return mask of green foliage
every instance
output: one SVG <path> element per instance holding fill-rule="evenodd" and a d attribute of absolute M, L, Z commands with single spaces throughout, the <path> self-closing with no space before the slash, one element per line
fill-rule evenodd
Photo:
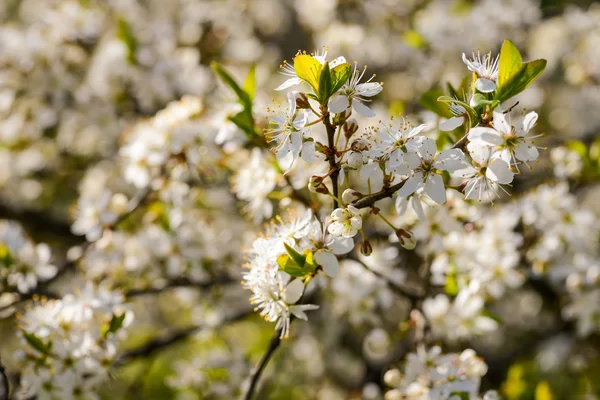
<path fill-rule="evenodd" d="M 318 95 L 320 104 L 327 104 L 329 98 L 332 91 L 332 79 L 329 65 L 326 61 L 321 70 L 319 78 L 319 86 Z"/>
<path fill-rule="evenodd" d="M 14 260 L 13 258 L 10 250 L 4 243 L 0 243 L 0 266 L 9 267 L 14 264 Z"/>
<path fill-rule="evenodd" d="M 288 254 L 284 254 L 278 257 L 277 261 L 281 270 L 297 278 L 302 278 L 310 274 L 315 270 L 317 266 L 314 261 L 313 254 L 310 250 L 305 250 L 303 254 L 298 252 L 290 246 L 284 243 L 284 245 Z"/>
<path fill-rule="evenodd" d="M 104 333 L 105 338 L 106 337 L 110 334 L 116 333 L 123 325 L 123 323 L 125 319 L 126 313 L 124 312 L 119 316 L 113 314 L 113 316 L 111 320 L 109 325 Z"/>
<path fill-rule="evenodd" d="M 250 69 L 242 88 L 229 73 L 218 63 L 212 61 L 211 67 L 223 82 L 234 91 L 242 108 L 240 112 L 229 116 L 228 119 L 244 132 L 250 140 L 256 135 L 255 124 L 252 108 L 254 95 L 256 90 L 255 69 L 254 64 Z"/>
<path fill-rule="evenodd" d="M 573 140 L 566 143 L 566 147 L 579 155 L 583 162 L 583 169 L 579 177 L 583 181 L 596 181 L 600 180 L 600 138 L 598 138 L 588 146 L 582 142 L 577 140 Z"/>
<path fill-rule="evenodd" d="M 499 65 L 499 72 L 494 99 L 503 102 L 525 90 L 531 83 L 537 79 L 544 70 L 546 65 L 546 60 L 536 60 L 524 63 L 519 51 L 511 41 L 505 40 L 501 49 Z"/>
<path fill-rule="evenodd" d="M 444 97 L 445 95 L 443 91 L 439 89 L 432 89 L 422 94 L 419 99 L 419 103 L 425 108 L 444 118 L 449 118 L 454 117 L 448 105 L 444 102 L 437 101 L 440 97 Z"/>
<path fill-rule="evenodd" d="M 351 67 L 349 63 L 344 63 L 337 66 L 330 70 L 331 75 L 332 87 L 330 92 L 330 96 L 339 90 L 348 80 L 350 76 L 351 72 Z"/>
<path fill-rule="evenodd" d="M 45 343 L 39 338 L 35 334 L 26 332 L 22 332 L 23 336 L 29 345 L 39 352 L 43 354 L 48 355 L 50 351 L 52 346 L 52 342 Z"/>
<path fill-rule="evenodd" d="M 136 58 L 137 42 L 133 34 L 132 30 L 130 26 L 125 19 L 119 18 L 117 22 L 117 30 L 116 35 L 119 40 L 124 43 L 127 49 L 127 59 L 130 64 L 136 64 Z"/>
<path fill-rule="evenodd" d="M 347 81 L 350 76 L 351 70 L 350 64 L 343 63 L 331 69 L 327 62 L 323 65 L 313 57 L 308 55 L 299 55 L 294 58 L 294 68 L 298 77 L 308 83 L 314 89 L 314 94 L 307 94 L 308 97 L 317 101 L 323 105 L 327 104 L 330 97 L 340 89 Z"/>
<path fill-rule="evenodd" d="M 459 105 L 463 107 L 467 112 L 471 127 L 476 126 L 479 121 L 479 115 L 477 111 L 472 107 L 468 104 L 463 101 L 447 96 L 442 96 L 438 98 L 438 102 L 449 103 L 454 103 Z"/>

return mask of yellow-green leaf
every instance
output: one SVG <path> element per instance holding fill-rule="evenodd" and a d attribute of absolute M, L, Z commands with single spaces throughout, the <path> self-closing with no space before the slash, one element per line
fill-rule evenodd
<path fill-rule="evenodd" d="M 318 94 L 319 88 L 319 84 L 320 74 L 322 67 L 321 63 L 310 55 L 299 55 L 294 58 L 294 68 L 296 73 L 299 78 L 305 81 L 310 84 Z"/>
<path fill-rule="evenodd" d="M 332 95 L 336 92 L 347 82 L 351 72 L 351 67 L 349 63 L 344 63 L 338 65 L 331 70 L 331 74 L 332 86 L 330 95 Z"/>
<path fill-rule="evenodd" d="M 249 96 L 250 100 L 254 100 L 255 95 L 256 91 L 256 64 L 252 64 L 252 65 L 245 80 L 243 87 L 243 89 L 247 94 Z"/>
<path fill-rule="evenodd" d="M 499 72 L 494 99 L 503 102 L 525 90 L 529 85 L 539 77 L 546 67 L 546 60 L 541 59 L 523 63 L 522 58 L 518 50 L 514 44 L 507 39 L 503 45 L 501 51 L 499 65 Z"/>

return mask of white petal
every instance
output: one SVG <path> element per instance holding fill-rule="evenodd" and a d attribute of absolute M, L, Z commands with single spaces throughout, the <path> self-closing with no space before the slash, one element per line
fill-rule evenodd
<path fill-rule="evenodd" d="M 339 65 L 347 62 L 345 58 L 346 57 L 340 56 L 330 62 L 329 61 L 329 65 L 330 69 L 332 69 Z M 323 62 L 322 63 L 323 65 Z"/>
<path fill-rule="evenodd" d="M 295 305 L 290 307 L 289 309 L 292 314 L 298 318 L 305 321 L 307 320 L 307 317 L 304 311 L 312 310 L 316 310 L 320 307 L 316 305 L 307 304 L 305 305 Z"/>
<path fill-rule="evenodd" d="M 360 96 L 371 97 L 376 95 L 382 91 L 383 89 L 382 85 L 378 82 L 368 82 L 370 83 L 365 83 L 357 85 L 355 89 L 358 93 Z"/>
<path fill-rule="evenodd" d="M 506 119 L 504 112 L 494 111 L 493 116 L 493 121 L 492 126 L 493 124 L 494 129 L 505 134 L 510 134 L 512 129 L 511 130 L 511 126 Z"/>
<path fill-rule="evenodd" d="M 323 271 L 330 277 L 334 277 L 338 274 L 339 270 L 339 263 L 337 258 L 332 252 L 320 250 L 315 254 L 315 261 L 323 267 Z"/>
<path fill-rule="evenodd" d="M 315 142 L 313 141 L 307 141 L 302 144 L 301 156 L 304 161 L 308 163 L 315 161 L 316 157 Z"/>
<path fill-rule="evenodd" d="M 450 149 L 446 150 L 438 155 L 434 164 L 432 165 L 436 168 L 441 170 L 445 170 L 449 172 L 453 172 L 462 168 L 466 166 L 464 159 L 465 157 L 463 152 L 459 149 Z"/>
<path fill-rule="evenodd" d="M 442 177 L 438 175 L 433 175 L 428 177 L 425 184 L 425 190 L 428 196 L 434 201 L 438 204 L 443 204 L 446 200 L 446 195 L 445 188 Z"/>
<path fill-rule="evenodd" d="M 496 88 L 496 84 L 495 82 L 485 78 L 478 78 L 475 84 L 476 89 L 483 93 L 488 93 L 493 92 Z"/>
<path fill-rule="evenodd" d="M 489 164 L 486 172 L 486 176 L 491 180 L 496 182 L 500 184 L 507 184 L 512 182 L 514 176 L 513 172 L 509 170 L 509 166 L 504 160 L 497 158 L 491 160 Z"/>
<path fill-rule="evenodd" d="M 301 297 L 303 293 L 304 289 L 304 284 L 301 279 L 295 279 L 287 285 L 283 294 L 284 301 L 288 304 L 295 304 Z"/>
<path fill-rule="evenodd" d="M 337 255 L 347 254 L 349 252 L 354 248 L 354 242 L 352 238 L 334 238 L 329 244 L 328 242 L 328 247 L 331 248 L 332 252 Z"/>
<path fill-rule="evenodd" d="M 419 147 L 419 153 L 424 160 L 430 160 L 435 156 L 437 152 L 436 143 L 434 139 L 428 138 L 424 138 L 424 140 L 423 141 Z"/>
<path fill-rule="evenodd" d="M 499 132 L 494 129 L 486 127 L 477 127 L 472 129 L 471 129 L 468 135 L 468 139 L 472 142 L 476 141 L 480 141 L 488 145 L 494 146 L 503 144 L 503 140 L 502 136 Z"/>
<path fill-rule="evenodd" d="M 533 111 L 526 114 L 521 123 L 520 131 L 516 133 L 519 136 L 523 136 L 530 130 L 531 130 L 537 121 L 539 115 L 535 112 Z"/>
<path fill-rule="evenodd" d="M 417 172 L 414 176 L 406 180 L 403 186 L 398 190 L 397 194 L 402 197 L 406 197 L 414 192 L 422 181 L 422 174 Z"/>
<path fill-rule="evenodd" d="M 484 143 L 479 141 L 477 142 L 471 142 L 466 146 L 472 159 L 478 164 L 482 165 L 482 166 L 486 165 L 489 159 L 491 150 L 489 146 L 482 144 Z"/>
<path fill-rule="evenodd" d="M 442 131 L 451 131 L 463 125 L 465 118 L 463 117 L 452 117 L 443 122 L 439 124 L 439 129 Z"/>
<path fill-rule="evenodd" d="M 289 115 L 294 115 L 296 110 L 296 100 L 298 96 L 298 92 L 296 91 L 292 91 L 287 94 L 288 103 L 289 111 Z"/>
<path fill-rule="evenodd" d="M 414 197 L 411 197 L 411 204 L 413 209 L 421 221 L 426 221 L 426 217 L 424 213 L 420 199 L 416 196 L 412 196 Z"/>
<path fill-rule="evenodd" d="M 296 78 L 291 78 L 282 83 L 282 84 L 275 89 L 279 91 L 284 90 L 293 86 L 300 84 L 303 81 L 299 78 L 295 77 Z"/>
<path fill-rule="evenodd" d="M 360 102 L 360 101 L 353 99 L 352 102 L 352 107 L 360 114 L 367 117 L 371 117 L 375 116 L 375 114 L 371 109 Z"/>
<path fill-rule="evenodd" d="M 333 113 L 339 113 L 343 112 L 348 108 L 350 103 L 349 99 L 345 96 L 341 95 L 335 95 L 330 101 L 328 107 L 329 105 L 329 111 Z"/>

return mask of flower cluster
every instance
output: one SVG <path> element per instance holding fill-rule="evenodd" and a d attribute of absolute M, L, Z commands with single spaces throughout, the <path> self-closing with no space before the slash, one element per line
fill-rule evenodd
<path fill-rule="evenodd" d="M 423 347 L 419 347 L 417 352 L 408 354 L 406 364 L 402 369 L 392 369 L 387 371 L 384 377 L 385 384 L 394 388 L 385 394 L 385 400 L 392 400 L 408 399 L 415 400 L 438 399 L 460 399 L 465 398 L 472 399 L 495 400 L 501 397 L 494 391 L 488 391 L 479 398 L 479 391 L 481 379 L 487 372 L 487 366 L 483 360 L 477 356 L 474 350 L 470 349 L 465 350 L 461 353 L 442 353 L 440 346 L 434 346 L 428 350 Z"/>
<path fill-rule="evenodd" d="M 116 345 L 122 330 L 133 320 L 133 314 L 124 307 L 122 295 L 102 287 L 96 287 L 88 284 L 77 293 L 68 295 L 59 300 L 43 300 L 20 317 L 20 335 L 22 344 L 17 357 L 20 361 L 22 374 L 20 398 L 28 398 L 34 394 L 50 399 L 65 398 L 97 398 L 97 388 L 107 378 L 108 368 L 116 357 Z"/>
<path fill-rule="evenodd" d="M 22 228 L 16 223 L 8 221 L 0 221 L 0 292 L 16 291 L 24 294 L 28 293 L 37 286 L 38 282 L 47 280 L 53 278 L 57 272 L 57 267 L 51 263 L 51 251 L 49 246 L 43 243 L 37 244 L 33 243 L 27 236 Z"/>

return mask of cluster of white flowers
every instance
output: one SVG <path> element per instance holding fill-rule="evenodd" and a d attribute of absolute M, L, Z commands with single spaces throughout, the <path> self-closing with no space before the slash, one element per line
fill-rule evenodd
<path fill-rule="evenodd" d="M 57 272 L 57 267 L 52 264 L 51 259 L 52 257 L 50 247 L 45 243 L 35 244 L 29 239 L 22 228 L 17 223 L 9 221 L 0 221 L 0 292 L 16 291 L 25 294 L 29 292 L 37 286 L 38 282 L 47 280 L 54 277 Z"/>
<path fill-rule="evenodd" d="M 27 399 L 34 395 L 49 399 L 74 399 L 79 398 L 98 399 L 97 390 L 108 376 L 108 368 L 116 357 L 116 346 L 122 329 L 132 321 L 134 315 L 123 306 L 123 296 L 104 287 L 96 287 L 88 283 L 78 293 L 66 295 L 60 300 L 43 300 L 25 313 L 19 318 L 20 326 L 21 348 L 18 352 L 17 357 L 21 365 L 21 388 L 17 398 Z"/>
<path fill-rule="evenodd" d="M 306 304 L 296 304 L 303 295 L 305 286 L 320 269 L 330 277 L 336 276 L 340 267 L 336 256 L 350 252 L 354 246 L 352 238 L 331 235 L 326 229 L 327 223 L 320 222 L 309 210 L 304 212 L 290 212 L 288 219 L 272 223 L 264 234 L 253 242 L 252 247 L 246 253 L 247 261 L 244 266 L 248 271 L 243 274 L 243 286 L 252 291 L 251 302 L 266 320 L 277 323 L 276 329 L 281 329 L 281 337 L 288 337 L 290 319 L 292 315 L 302 319 L 307 319 L 304 311 L 317 309 L 318 306 Z"/>
<path fill-rule="evenodd" d="M 474 350 L 470 349 L 465 350 L 461 353 L 442 353 L 440 346 L 434 346 L 428 350 L 423 347 L 419 347 L 416 353 L 409 353 L 406 359 L 406 365 L 401 369 L 390 369 L 385 373 L 384 380 L 387 385 L 394 388 L 385 393 L 385 400 L 398 400 L 405 399 L 418 400 L 459 399 L 466 398 L 471 399 L 496 400 L 501 397 L 494 391 L 488 391 L 480 397 L 479 392 L 481 377 L 487 373 L 487 366 L 483 360 L 477 356 Z"/>

